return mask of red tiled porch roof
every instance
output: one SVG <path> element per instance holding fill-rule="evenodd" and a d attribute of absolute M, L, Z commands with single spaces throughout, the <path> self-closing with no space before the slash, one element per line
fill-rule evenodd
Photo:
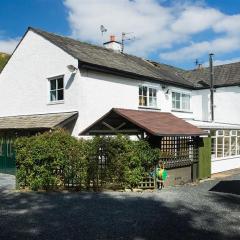
<path fill-rule="evenodd" d="M 206 135 L 206 132 L 187 122 L 182 119 L 177 117 L 170 113 L 162 112 L 151 111 L 135 110 L 116 108 L 114 108 L 106 114 L 86 129 L 79 135 L 85 135 L 91 133 L 89 132 L 98 126 L 104 121 L 107 121 L 114 113 L 115 115 L 114 119 L 118 116 L 126 120 L 138 128 L 143 130 L 153 135 L 158 136 L 193 136 Z"/>

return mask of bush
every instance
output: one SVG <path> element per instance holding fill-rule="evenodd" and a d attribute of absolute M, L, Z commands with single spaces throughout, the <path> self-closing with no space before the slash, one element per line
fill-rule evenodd
<path fill-rule="evenodd" d="M 35 136 L 18 138 L 15 144 L 16 152 L 17 174 L 17 182 L 20 187 L 29 187 L 34 190 L 41 189 L 49 190 L 52 189 L 63 188 L 67 185 L 74 184 L 77 188 L 81 188 L 86 182 L 87 159 L 85 155 L 87 147 L 85 142 L 79 141 L 71 136 L 66 132 L 62 130 L 58 130 L 53 132 L 48 132 Z"/>
<path fill-rule="evenodd" d="M 90 140 L 78 140 L 71 136 L 66 132 L 60 129 L 55 131 L 45 133 L 30 137 L 22 137 L 17 139 L 15 144 L 16 150 L 17 172 L 17 180 L 19 187 L 28 187 L 34 190 L 42 189 L 49 190 L 68 188 L 73 187 L 79 190 L 92 187 L 98 189 L 108 185 L 116 185 L 120 187 L 134 187 L 138 185 L 143 177 L 158 160 L 160 156 L 160 149 L 152 149 L 147 141 L 132 141 L 127 137 L 123 136 L 109 137 L 95 137 Z"/>

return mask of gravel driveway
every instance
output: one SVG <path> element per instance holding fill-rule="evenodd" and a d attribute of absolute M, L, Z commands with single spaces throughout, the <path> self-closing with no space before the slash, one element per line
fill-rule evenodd
<path fill-rule="evenodd" d="M 4 174 L 0 173 L 0 191 L 7 190 L 11 190 L 15 189 L 15 177 L 14 175 Z"/>
<path fill-rule="evenodd" d="M 240 174 L 220 180 L 216 180 L 204 182 L 195 186 L 185 186 L 165 189 L 161 191 L 152 193 L 119 193 L 115 192 L 95 193 L 23 193 L 0 191 L 0 239 L 6 240 L 17 239 L 55 239 L 59 240 L 64 239 L 68 240 L 73 239 L 130 239 L 134 240 L 165 239 L 182 239 L 186 240 L 193 239 L 199 240 L 204 239 L 208 240 L 217 239 L 240 239 Z"/>

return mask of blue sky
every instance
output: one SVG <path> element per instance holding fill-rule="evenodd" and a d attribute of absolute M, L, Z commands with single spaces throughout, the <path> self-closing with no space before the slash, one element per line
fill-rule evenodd
<path fill-rule="evenodd" d="M 186 68 L 194 68 L 194 62 L 196 58 L 206 66 L 209 52 L 215 52 L 215 64 L 221 64 L 240 61 L 240 1 L 232 0 L 202 0 L 198 1 L 184 0 L 173 1 L 161 0 L 119 0 L 117 1 L 109 0 L 1 0 L 0 17 L 0 51 L 11 53 L 28 26 L 32 26 L 92 43 L 101 45 L 103 40 L 99 28 L 102 23 L 108 30 L 104 37 L 104 41 L 109 39 L 109 35 L 114 34 L 120 40 L 121 36 L 121 32 L 134 32 L 128 37 L 135 37 L 135 41 L 128 41 L 125 52 L 160 62 Z"/>

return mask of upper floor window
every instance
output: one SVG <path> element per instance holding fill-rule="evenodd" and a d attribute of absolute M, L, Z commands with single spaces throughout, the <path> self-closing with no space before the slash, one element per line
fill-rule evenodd
<path fill-rule="evenodd" d="M 190 94 L 183 93 L 177 92 L 172 92 L 172 108 L 176 110 L 178 110 L 189 111 L 190 109 Z"/>
<path fill-rule="evenodd" d="M 157 89 L 152 87 L 144 86 L 139 86 L 139 106 L 152 107 L 157 107 Z"/>
<path fill-rule="evenodd" d="M 64 100 L 64 80 L 62 75 L 61 77 L 53 78 L 49 80 L 50 86 L 50 100 L 51 102 L 60 101 Z"/>

